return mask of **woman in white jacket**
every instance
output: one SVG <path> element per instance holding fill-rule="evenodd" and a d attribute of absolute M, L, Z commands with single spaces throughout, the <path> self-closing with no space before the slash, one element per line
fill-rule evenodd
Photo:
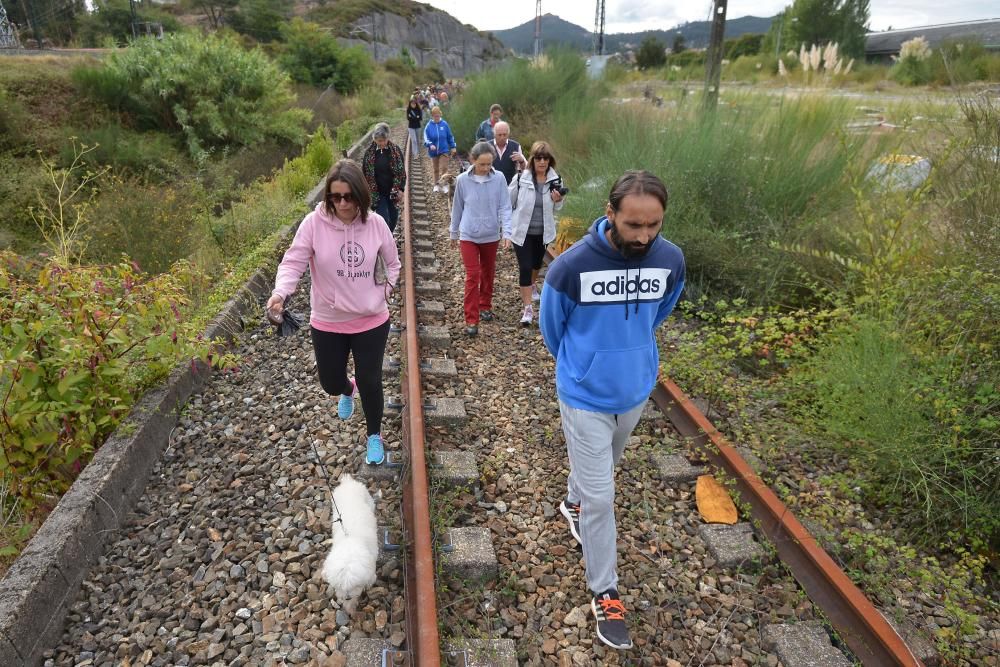
<path fill-rule="evenodd" d="M 562 208 L 561 180 L 555 169 L 556 162 L 548 143 L 539 140 L 532 145 L 530 158 L 525 169 L 519 172 L 508 187 L 513 208 L 511 237 L 519 267 L 519 287 L 523 305 L 522 317 L 520 323 L 524 326 L 530 326 L 534 315 L 532 302 L 539 299 L 536 283 L 539 271 L 543 262 L 546 246 L 556 238 L 556 225 L 554 213 Z"/>

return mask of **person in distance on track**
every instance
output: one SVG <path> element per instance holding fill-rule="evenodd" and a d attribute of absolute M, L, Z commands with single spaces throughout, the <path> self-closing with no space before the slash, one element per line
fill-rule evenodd
<path fill-rule="evenodd" d="M 632 647 L 617 579 L 614 471 L 655 383 L 659 366 L 655 331 L 673 309 L 684 287 L 685 263 L 681 249 L 659 236 L 669 193 L 661 181 L 647 171 L 629 171 L 613 185 L 604 215 L 596 220 L 584 238 L 558 257 L 549 267 L 542 292 L 540 326 L 546 347 L 556 359 L 556 384 L 570 467 L 567 495 L 560 507 L 573 537 L 582 545 L 588 587 L 594 592 L 591 607 L 596 619 L 598 639 L 616 649 Z"/>
<path fill-rule="evenodd" d="M 410 97 L 406 113 L 408 125 L 408 129 L 411 146 L 411 157 L 418 157 L 419 146 L 422 142 L 420 137 L 422 124 L 423 112 L 416 95 Z"/>
<path fill-rule="evenodd" d="M 406 183 L 406 174 L 402 149 L 389 139 L 390 127 L 385 123 L 379 123 L 373 131 L 373 139 L 362 158 L 363 172 L 371 195 L 372 207 L 387 223 L 391 232 L 395 229 L 399 214 L 399 205 Z"/>
<path fill-rule="evenodd" d="M 442 117 L 442 112 L 440 106 L 434 106 L 430 112 L 431 118 L 424 130 L 424 143 L 428 150 L 428 154 L 432 162 L 434 183 L 433 192 L 448 192 L 448 185 L 439 185 L 440 178 L 447 170 L 449 157 L 457 153 L 456 143 L 450 127 Z"/>
<path fill-rule="evenodd" d="M 502 235 L 505 249 L 510 247 L 511 201 L 503 175 L 493 168 L 494 151 L 488 142 L 478 142 L 470 151 L 471 168 L 456 179 L 450 230 L 452 245 L 459 248 L 466 273 L 464 296 L 464 311 L 467 335 L 477 335 L 479 320 L 493 321 L 492 302 L 497 250 Z"/>
<path fill-rule="evenodd" d="M 483 121 L 477 129 L 475 138 L 476 142 L 481 141 L 492 141 L 494 138 L 494 126 L 499 123 L 503 112 L 501 105 L 497 104 L 493 104 L 490 108 L 490 114 L 488 118 Z"/>
<path fill-rule="evenodd" d="M 510 125 L 504 121 L 500 121 L 493 126 L 494 138 L 491 143 L 496 155 L 494 160 L 493 167 L 504 175 L 507 185 L 511 182 L 516 172 L 526 167 L 526 161 L 521 152 L 521 147 L 519 143 L 510 139 Z"/>
<path fill-rule="evenodd" d="M 401 266 L 395 242 L 387 225 L 380 215 L 369 211 L 370 195 L 362 170 L 354 161 L 345 159 L 334 164 L 326 179 L 326 197 L 302 222 L 277 271 L 273 293 L 266 307 L 273 314 L 281 314 L 286 298 L 293 293 L 305 269 L 309 268 L 312 281 L 310 296 L 311 309 L 310 326 L 320 383 L 326 393 L 339 397 L 338 416 L 346 420 L 354 413 L 354 394 L 360 391 L 367 429 L 367 463 L 380 465 L 385 459 L 384 445 L 380 432 L 384 406 L 382 379 L 382 364 L 390 325 L 386 294 L 397 282 Z M 348 354 L 353 354 L 356 378 L 348 378 L 347 369 Z M 380 255 L 385 265 L 384 281 L 376 273 L 376 260 Z"/>
<path fill-rule="evenodd" d="M 523 309 L 520 323 L 524 326 L 530 326 L 534 317 L 532 302 L 538 300 L 539 296 L 535 286 L 544 258 L 546 246 L 556 239 L 556 224 L 554 212 L 562 208 L 563 196 L 559 190 L 560 178 L 554 168 L 556 161 L 549 144 L 543 141 L 533 143 L 527 169 L 518 172 L 509 188 L 513 209 L 511 238 L 519 267 L 519 286 Z"/>

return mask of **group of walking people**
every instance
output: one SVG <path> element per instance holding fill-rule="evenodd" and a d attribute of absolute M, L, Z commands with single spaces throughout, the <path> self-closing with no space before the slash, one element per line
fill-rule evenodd
<path fill-rule="evenodd" d="M 556 386 L 570 469 L 566 494 L 559 507 L 571 535 L 581 546 L 598 638 L 617 650 L 632 647 L 624 602 L 618 592 L 614 473 L 655 382 L 659 366 L 655 331 L 676 305 L 684 286 L 685 266 L 681 250 L 660 236 L 668 197 L 666 186 L 654 175 L 644 171 L 627 171 L 612 186 L 602 215 L 595 220 L 585 236 L 551 263 L 540 293 L 536 285 L 546 246 L 556 238 L 555 216 L 568 192 L 556 171 L 556 159 L 549 142 L 536 141 L 524 157 L 497 104 L 477 130 L 469 158 L 472 165 L 455 179 L 449 229 L 452 246 L 459 250 L 465 270 L 463 309 L 467 335 L 477 335 L 480 322 L 494 321 L 493 296 L 497 248 L 513 248 L 518 261 L 522 325 L 531 325 L 540 300 L 538 319 L 544 344 L 556 361 Z M 324 199 L 303 220 L 277 271 L 273 293 L 267 303 L 268 312 L 278 317 L 307 267 L 311 270 L 311 332 L 320 384 L 325 392 L 338 398 L 337 417 L 348 420 L 354 412 L 354 397 L 360 393 L 367 429 L 366 462 L 379 465 L 386 459 L 381 427 L 383 408 L 382 365 L 389 328 L 388 298 L 399 278 L 400 262 L 393 232 L 406 182 L 402 150 L 389 140 L 389 127 L 379 125 L 360 165 L 348 159 L 337 162 L 327 176 Z M 431 119 L 420 133 L 421 109 L 412 98 L 406 110 L 412 149 L 420 138 L 433 165 L 435 191 L 448 193 L 448 184 L 438 185 L 457 146 L 439 106 L 431 108 Z M 347 375 L 348 355 L 354 355 L 355 377 Z"/>

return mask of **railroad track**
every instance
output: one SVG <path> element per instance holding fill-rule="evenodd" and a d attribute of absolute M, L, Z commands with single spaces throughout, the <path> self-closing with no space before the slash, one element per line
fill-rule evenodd
<path fill-rule="evenodd" d="M 737 528 L 704 526 L 694 505 L 694 479 L 705 470 L 687 457 L 701 450 L 732 477 L 751 514 L 758 513 L 759 480 L 746 476 L 719 435 L 668 381 L 658 387 L 648 408 L 618 472 L 619 574 L 636 648 L 619 653 L 595 641 L 581 555 L 556 508 L 565 492 L 566 466 L 554 386 L 554 367 L 536 328 L 520 328 L 513 254 L 498 257 L 495 323 L 483 323 L 475 339 L 462 335 L 462 264 L 447 240 L 446 197 L 431 194 L 424 157 L 408 163 L 409 192 L 399 229 L 403 260 L 402 291 L 391 307 L 397 336 L 391 337 L 385 367 L 388 410 L 383 429 L 390 457 L 387 466 L 364 467 L 361 420 L 340 422 L 316 384 L 308 335 L 276 340 L 259 328 L 242 339 L 240 372 L 218 375 L 189 405 L 138 506 L 85 581 L 68 618 L 62 643 L 47 655 L 52 665 L 288 665 L 556 665 L 851 664 L 847 654 L 868 665 L 919 664 L 878 617 L 858 615 L 864 604 L 832 571 L 782 510 L 763 492 L 766 516 L 742 516 Z M 339 608 L 317 574 L 328 545 L 330 510 L 320 465 L 335 479 L 341 472 L 361 473 L 376 496 L 384 538 L 378 581 L 352 615 Z M 794 655 L 795 646 L 814 645 L 820 658 Z M 753 522 L 772 540 L 773 547 L 754 537 Z M 801 559 L 817 559 L 818 569 L 803 571 Z"/>

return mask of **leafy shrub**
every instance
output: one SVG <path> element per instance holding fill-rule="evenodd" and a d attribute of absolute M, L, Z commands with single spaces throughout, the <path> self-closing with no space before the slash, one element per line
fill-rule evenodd
<path fill-rule="evenodd" d="M 641 69 L 646 69 L 660 67 L 664 65 L 667 61 L 666 48 L 664 44 L 654 37 L 646 37 L 642 42 L 636 54 L 636 65 Z"/>
<path fill-rule="evenodd" d="M 346 94 L 355 92 L 371 79 L 373 72 L 371 59 L 361 47 L 342 47 L 336 39 L 317 25 L 297 18 L 281 26 L 281 33 L 285 43 L 278 61 L 288 71 L 294 80 L 318 87 L 330 86 L 339 93 Z"/>
<path fill-rule="evenodd" d="M 912 540 L 925 543 L 945 538 L 950 530 L 960 530 L 981 548 L 991 541 L 994 549 L 1000 533 L 1000 491 L 995 483 L 1000 473 L 996 444 L 1000 439 L 1000 421 L 996 417 L 1000 396 L 996 383 L 1000 377 L 995 364 L 983 383 L 966 388 L 954 382 L 969 360 L 938 349 L 934 355 L 921 355 L 910 345 L 915 332 L 900 333 L 896 320 L 883 321 L 863 316 L 831 336 L 808 368 L 803 386 L 811 389 L 808 395 L 815 410 L 806 413 L 829 433 L 841 439 L 863 470 L 869 471 L 869 488 L 879 502 L 897 507 Z"/>
<path fill-rule="evenodd" d="M 7 253 L 0 256 L 0 392 L 6 399 L 0 406 L 0 476 L 12 494 L 30 506 L 45 494 L 63 492 L 91 454 L 129 409 L 136 394 L 133 370 L 141 363 L 163 374 L 178 361 L 196 355 L 208 358 L 208 348 L 194 343 L 179 315 L 184 302 L 185 285 L 197 279 L 188 266 L 180 263 L 168 273 L 153 277 L 143 275 L 133 263 L 97 267 L 67 266 L 56 261 L 28 262 Z"/>
<path fill-rule="evenodd" d="M 326 127 L 322 126 L 313 134 L 302 155 L 291 162 L 287 162 L 278 180 L 285 192 L 291 196 L 302 196 L 311 190 L 317 183 L 320 177 L 328 172 L 333 163 L 333 147 L 331 138 Z"/>
<path fill-rule="evenodd" d="M 164 40 L 139 39 L 129 49 L 111 54 L 104 68 L 76 71 L 77 82 L 92 86 L 93 93 L 111 107 L 129 114 L 140 128 L 180 131 L 184 136 L 189 153 L 196 158 L 212 150 L 253 144 L 272 136 L 298 142 L 309 114 L 304 110 L 287 108 L 293 100 L 288 77 L 259 51 L 244 51 L 233 39 L 187 34 L 168 35 Z"/>
<path fill-rule="evenodd" d="M 93 263 L 112 262 L 123 255 L 127 256 L 146 272 L 154 274 L 167 271 L 174 262 L 187 257 L 210 236 L 201 221 L 205 218 L 207 208 L 203 191 L 194 182 L 182 182 L 168 185 L 148 183 L 135 176 L 109 176 L 89 212 L 91 220 L 88 230 L 87 259 Z"/>
<path fill-rule="evenodd" d="M 282 39 L 279 27 L 288 21 L 293 12 L 293 4 L 291 0 L 240 0 L 239 5 L 239 10 L 229 16 L 228 22 L 231 27 L 238 32 L 249 36 L 258 42 L 270 42 Z"/>

